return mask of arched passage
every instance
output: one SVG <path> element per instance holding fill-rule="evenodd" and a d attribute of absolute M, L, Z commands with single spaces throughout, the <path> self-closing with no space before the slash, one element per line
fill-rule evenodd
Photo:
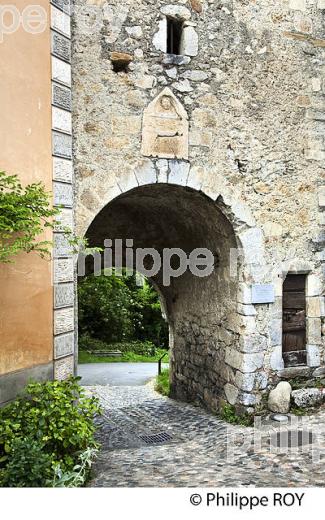
<path fill-rule="evenodd" d="M 238 278 L 230 276 L 230 250 L 237 248 L 237 240 L 232 226 L 217 204 L 202 193 L 189 188 L 167 184 L 154 184 L 139 187 L 126 192 L 115 198 L 102 209 L 92 222 L 86 234 L 90 246 L 102 247 L 106 239 L 112 240 L 113 260 L 116 252 L 116 240 L 121 239 L 123 245 L 122 262 L 125 267 L 126 260 L 126 245 L 133 241 L 133 251 L 142 248 L 154 248 L 162 256 L 165 248 L 179 248 L 188 255 L 197 248 L 205 248 L 212 252 L 214 259 L 213 273 L 205 278 L 197 276 L 188 269 L 180 276 L 171 278 L 170 285 L 166 284 L 162 269 L 151 279 L 161 294 L 170 327 L 171 343 L 171 379 L 173 396 L 183 400 L 200 402 L 212 409 L 217 409 L 219 397 L 224 397 L 224 388 L 234 377 L 233 371 L 226 361 L 227 349 L 234 349 L 239 343 L 242 326 L 241 317 L 237 312 Z M 173 269 L 177 269 L 178 264 L 173 257 L 171 262 Z"/>

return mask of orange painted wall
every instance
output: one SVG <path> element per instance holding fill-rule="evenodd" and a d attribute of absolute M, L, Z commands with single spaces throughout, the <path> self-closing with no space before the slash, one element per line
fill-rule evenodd
<path fill-rule="evenodd" d="M 52 191 L 51 126 L 51 82 L 50 37 L 49 22 L 44 33 L 36 35 L 27 33 L 21 28 L 13 34 L 5 35 L 0 47 L 0 170 L 13 174 L 18 174 L 23 184 L 42 180 L 48 191 Z M 40 259 L 35 253 L 20 255 L 13 265 L 0 264 L 0 374 L 2 374 L 52 361 L 53 341 L 53 292 L 51 280 L 51 262 Z M 17 6 L 21 13 L 29 0 L 17 0 L 5 3 Z M 49 0 L 38 0 L 35 4 L 41 5 L 45 10 L 49 21 Z M 46 237 L 52 239 L 51 232 Z"/>

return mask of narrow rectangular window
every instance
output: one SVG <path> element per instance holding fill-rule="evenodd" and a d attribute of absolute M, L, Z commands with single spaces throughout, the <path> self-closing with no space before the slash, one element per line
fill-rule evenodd
<path fill-rule="evenodd" d="M 302 275 L 288 274 L 283 285 L 283 358 L 286 367 L 295 366 L 303 366 L 307 364 L 306 339 L 306 275 Z"/>
<path fill-rule="evenodd" d="M 169 54 L 180 55 L 182 33 L 183 29 L 183 22 L 173 18 L 167 17 L 167 53 Z"/>

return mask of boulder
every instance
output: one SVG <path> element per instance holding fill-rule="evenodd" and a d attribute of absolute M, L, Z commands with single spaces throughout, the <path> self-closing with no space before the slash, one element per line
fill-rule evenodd
<path fill-rule="evenodd" d="M 292 393 L 292 397 L 294 402 L 297 407 L 302 408 L 307 408 L 316 406 L 320 405 L 323 401 L 323 394 L 321 390 L 316 388 L 308 388 L 304 389 L 294 390 Z"/>
<path fill-rule="evenodd" d="M 275 389 L 270 392 L 268 400 L 268 407 L 272 412 L 281 413 L 288 413 L 290 409 L 290 402 L 292 387 L 288 382 L 280 382 Z"/>
<path fill-rule="evenodd" d="M 325 376 L 325 367 L 319 367 L 315 369 L 313 373 L 313 377 L 320 377 Z"/>

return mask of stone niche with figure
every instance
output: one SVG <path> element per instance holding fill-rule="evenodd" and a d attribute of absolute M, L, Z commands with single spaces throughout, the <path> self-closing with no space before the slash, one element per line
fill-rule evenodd
<path fill-rule="evenodd" d="M 169 88 L 165 88 L 148 106 L 144 112 L 143 119 L 142 142 L 142 154 L 148 157 L 152 157 L 172 159 L 188 159 L 188 135 L 189 129 L 188 116 L 186 111 L 180 102 Z"/>

